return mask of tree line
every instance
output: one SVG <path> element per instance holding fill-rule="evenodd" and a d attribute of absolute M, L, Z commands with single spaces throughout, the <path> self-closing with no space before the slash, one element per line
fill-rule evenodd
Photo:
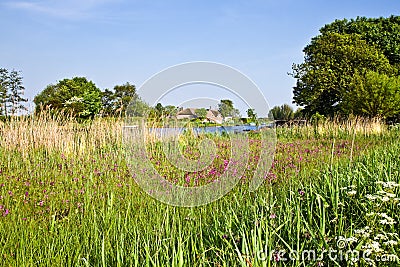
<path fill-rule="evenodd" d="M 270 115 L 277 119 L 309 118 L 313 116 L 338 116 L 345 117 L 351 115 L 374 117 L 378 116 L 387 120 L 400 121 L 400 16 L 392 16 L 387 18 L 371 18 L 359 17 L 350 20 L 344 19 L 335 21 L 322 27 L 319 34 L 311 39 L 310 43 L 303 48 L 304 62 L 292 65 L 292 72 L 288 74 L 296 79 L 296 84 L 293 88 L 293 103 L 302 107 L 295 112 L 289 105 L 276 106 L 271 110 Z M 164 107 L 159 103 L 154 107 L 150 107 L 137 95 L 135 86 L 129 83 L 115 86 L 112 90 L 106 89 L 102 91 L 92 82 L 83 77 L 76 77 L 69 79 L 64 79 L 55 84 L 49 85 L 32 100 L 36 105 L 36 112 L 46 109 L 66 112 L 76 117 L 84 119 L 91 118 L 99 114 L 103 116 L 120 116 L 126 112 L 130 103 L 134 102 L 135 106 L 130 115 L 137 116 L 148 114 L 153 117 L 170 116 L 177 113 L 177 107 L 169 105 Z M 23 103 L 27 101 L 23 96 L 24 88 L 20 72 L 14 70 L 0 69 L 0 116 L 15 115 L 21 110 L 26 110 Z M 230 117 L 237 118 L 241 115 L 228 98 L 220 101 L 218 108 L 223 117 Z M 254 110 L 249 109 L 247 113 L 248 117 L 254 120 L 256 116 Z M 204 117 L 207 111 L 203 109 L 199 109 L 197 116 Z"/>

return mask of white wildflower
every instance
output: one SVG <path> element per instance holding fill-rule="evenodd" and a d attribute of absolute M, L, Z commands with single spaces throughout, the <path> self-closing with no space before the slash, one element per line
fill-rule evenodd
<path fill-rule="evenodd" d="M 390 200 L 389 197 L 385 196 L 384 196 L 380 199 L 384 202 L 388 202 Z"/>
<path fill-rule="evenodd" d="M 385 242 L 382 244 L 389 246 L 387 245 L 391 246 L 394 246 L 398 244 L 398 242 L 393 240 L 390 240 Z"/>
<path fill-rule="evenodd" d="M 374 200 L 378 198 L 376 195 L 367 194 L 365 197 L 370 200 Z"/>
<path fill-rule="evenodd" d="M 381 184 L 384 188 L 388 188 L 390 189 L 396 187 L 400 186 L 399 185 L 398 183 L 392 181 L 386 182 L 381 181 L 377 181 L 376 184 Z"/>
<path fill-rule="evenodd" d="M 348 191 L 347 194 L 348 196 L 352 196 L 356 195 L 357 191 L 353 190 L 352 191 Z"/>
<path fill-rule="evenodd" d="M 370 247 L 373 251 L 378 252 L 382 251 L 382 248 L 381 250 L 379 242 L 373 241 L 369 244 L 370 246 Z"/>
<path fill-rule="evenodd" d="M 357 242 L 359 240 L 355 237 L 350 237 L 345 240 L 349 243 Z"/>
<path fill-rule="evenodd" d="M 396 196 L 396 194 L 390 193 L 387 192 L 386 195 L 387 196 L 390 198 L 395 198 Z"/>
<path fill-rule="evenodd" d="M 385 224 L 388 225 L 392 225 L 396 223 L 397 222 L 393 220 L 383 219 L 384 220 L 379 220 L 379 223 L 385 225 Z"/>
<path fill-rule="evenodd" d="M 387 240 L 387 237 L 385 235 L 381 234 L 377 234 L 374 238 L 374 240 Z"/>

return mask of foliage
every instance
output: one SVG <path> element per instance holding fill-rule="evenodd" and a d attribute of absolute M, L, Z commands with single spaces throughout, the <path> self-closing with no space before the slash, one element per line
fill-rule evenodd
<path fill-rule="evenodd" d="M 379 117 L 388 118 L 396 116 L 400 113 L 400 76 L 390 77 L 385 74 L 381 74 L 372 71 L 368 71 L 362 74 L 356 73 L 348 91 L 344 95 L 345 110 L 349 113 L 356 115 L 366 115 L 370 117 Z"/>
<path fill-rule="evenodd" d="M 305 118 L 304 109 L 302 108 L 297 108 L 293 115 L 294 119 L 303 119 Z"/>
<path fill-rule="evenodd" d="M 303 106 L 305 114 L 309 116 L 316 112 L 324 115 L 343 114 L 348 115 L 349 110 L 345 108 L 352 104 L 345 102 L 349 99 L 344 97 L 350 88 L 354 74 L 369 71 L 373 71 L 390 76 L 398 75 L 400 60 L 400 17 L 393 17 L 376 19 L 358 18 L 354 20 L 338 20 L 319 29 L 321 34 L 313 38 L 303 51 L 305 53 L 304 62 L 300 64 L 293 64 L 291 74 L 297 81 L 293 91 L 294 95 L 294 103 Z"/>
<path fill-rule="evenodd" d="M 8 74 L 8 70 L 3 68 L 0 68 L 0 116 L 3 115 L 5 115 L 7 110 L 6 108 L 7 104 L 6 103 L 8 88 L 8 79 L 9 75 Z"/>
<path fill-rule="evenodd" d="M 370 45 L 375 46 L 383 53 L 390 63 L 398 68 L 400 63 L 400 44 L 399 40 L 400 32 L 400 16 L 393 16 L 393 15 L 387 18 L 379 17 L 381 18 L 373 18 L 359 17 L 349 20 L 345 19 L 341 20 L 336 20 L 333 22 L 324 26 L 319 30 L 323 34 L 329 33 L 350 34 L 357 34 Z"/>
<path fill-rule="evenodd" d="M 287 104 L 283 104 L 283 105 L 274 107 L 269 111 L 270 115 L 269 113 L 270 118 L 271 116 L 276 120 L 290 120 L 294 118 L 294 115 L 293 108 Z"/>
<path fill-rule="evenodd" d="M 236 118 L 240 117 L 240 113 L 238 109 L 234 108 L 234 105 L 232 100 L 226 99 L 222 99 L 224 100 L 220 100 L 220 102 L 218 105 L 218 110 L 221 114 L 223 118 L 229 117 Z"/>
<path fill-rule="evenodd" d="M 195 112 L 196 116 L 200 119 L 205 119 L 207 115 L 207 110 L 204 108 L 199 108 L 195 110 Z"/>
<path fill-rule="evenodd" d="M 315 113 L 311 116 L 310 120 L 313 125 L 319 125 L 319 124 L 324 122 L 326 121 L 326 117 L 325 116 L 320 114 L 317 112 Z"/>
<path fill-rule="evenodd" d="M 136 110 L 137 113 L 143 113 L 141 110 L 142 105 L 139 104 L 146 104 L 140 100 L 137 95 L 135 86 L 128 82 L 122 85 L 116 85 L 112 91 L 107 88 L 102 94 L 103 115 L 120 115 L 125 114 L 128 109 L 129 105 L 134 103 L 137 105 Z"/>
<path fill-rule="evenodd" d="M 23 98 L 25 88 L 22 81 L 22 77 L 19 71 L 13 70 L 10 72 L 6 69 L 0 67 L 0 116 L 6 116 L 10 114 L 13 115 L 17 114 L 21 110 L 28 110 L 21 102 L 27 102 L 27 99 Z"/>
<path fill-rule="evenodd" d="M 36 105 L 36 112 L 39 112 L 43 109 L 49 108 L 54 111 L 59 112 L 64 111 L 73 116 L 81 119 L 92 118 L 99 113 L 102 107 L 102 103 L 101 99 L 102 95 L 101 91 L 95 85 L 92 81 L 88 81 L 85 77 L 73 77 L 75 78 L 62 80 L 53 86 L 53 84 L 49 85 L 40 93 L 34 98 L 34 102 Z"/>
<path fill-rule="evenodd" d="M 175 117 L 178 111 L 178 108 L 176 106 L 170 105 L 168 105 L 164 107 L 164 110 L 165 116 L 170 117 Z"/>
<path fill-rule="evenodd" d="M 255 110 L 250 108 L 250 109 L 247 110 L 248 121 L 251 122 L 256 122 L 257 120 L 257 115 L 255 111 Z"/>
<path fill-rule="evenodd" d="M 154 108 L 155 112 L 157 117 L 160 118 L 164 116 L 164 108 L 162 104 L 161 103 L 157 103 L 155 107 Z"/>

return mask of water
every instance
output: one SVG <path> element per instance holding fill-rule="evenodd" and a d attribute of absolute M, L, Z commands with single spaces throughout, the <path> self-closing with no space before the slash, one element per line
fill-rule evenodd
<path fill-rule="evenodd" d="M 228 133 L 241 133 L 245 132 L 254 131 L 267 127 L 272 127 L 272 125 L 262 125 L 258 126 L 252 125 L 238 125 L 234 126 L 224 126 L 202 127 L 193 127 L 192 129 L 194 133 L 199 134 L 203 133 L 222 134 L 223 132 Z M 150 129 L 150 132 L 153 132 L 161 136 L 168 136 L 175 135 L 183 133 L 186 129 L 187 128 L 170 128 L 167 127 L 163 128 L 154 128 Z"/>

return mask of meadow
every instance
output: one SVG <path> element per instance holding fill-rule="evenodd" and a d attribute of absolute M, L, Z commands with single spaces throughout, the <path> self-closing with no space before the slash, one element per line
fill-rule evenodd
<path fill-rule="evenodd" d="M 71 118 L 55 117 L 45 114 L 37 118 L 15 119 L 0 123 L 0 266 L 276 266 L 399 266 L 399 241 L 400 153 L 399 128 L 385 126 L 381 121 L 356 118 L 345 121 L 327 121 L 312 125 L 276 128 L 277 141 L 272 167 L 263 177 L 264 183 L 254 192 L 248 191 L 249 181 L 256 168 L 261 150 L 257 133 L 249 133 L 249 148 L 248 161 L 240 177 L 240 182 L 224 198 L 200 207 L 176 207 L 161 203 L 147 194 L 136 184 L 134 176 L 141 174 L 126 157 L 122 134 L 123 120 L 98 118 L 89 123 L 79 124 Z M 219 156 L 208 168 L 198 171 L 184 171 L 171 167 L 156 141 L 146 144 L 149 157 L 158 171 L 168 180 L 182 186 L 200 186 L 215 180 L 224 172 L 233 146 L 228 136 L 211 136 L 204 136 L 214 141 Z M 199 156 L 197 147 L 201 139 L 189 135 L 180 142 L 186 156 L 195 159 Z"/>

